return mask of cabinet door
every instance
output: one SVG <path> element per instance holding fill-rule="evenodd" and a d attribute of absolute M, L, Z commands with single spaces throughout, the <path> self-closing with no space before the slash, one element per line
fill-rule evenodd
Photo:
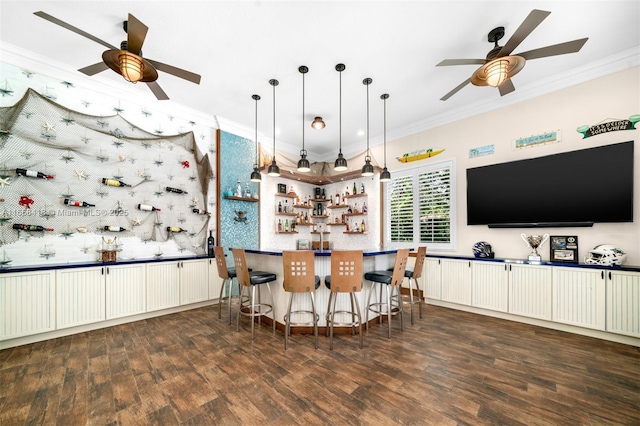
<path fill-rule="evenodd" d="M 640 273 L 620 271 L 607 271 L 607 323 L 606 327 L 607 331 L 636 337 L 640 337 Z"/>
<path fill-rule="evenodd" d="M 57 329 L 61 329 L 105 320 L 105 267 L 60 270 L 56 271 L 56 284 Z"/>
<path fill-rule="evenodd" d="M 208 292 L 208 296 L 209 300 L 219 299 L 220 291 L 222 284 L 222 280 L 219 276 L 215 259 L 208 259 L 209 264 L 208 266 L 209 272 L 209 276 L 208 283 L 209 281 Z"/>
<path fill-rule="evenodd" d="M 470 306 L 472 302 L 471 261 L 463 260 L 442 260 L 441 267 L 442 271 L 441 278 L 441 288 L 442 300 L 446 301 Z"/>
<path fill-rule="evenodd" d="M 423 289 L 425 297 L 437 300 L 441 300 L 441 260 L 439 259 L 426 258 L 425 260 L 423 274 L 420 280 L 420 288 Z"/>
<path fill-rule="evenodd" d="M 179 304 L 179 285 L 180 271 L 178 262 L 167 262 L 156 264 L 147 264 L 147 311 L 153 311 L 178 306 Z"/>
<path fill-rule="evenodd" d="M 208 272 L 209 270 L 208 259 L 201 259 L 203 260 L 183 261 L 180 262 L 180 304 L 183 305 L 208 300 L 209 291 Z"/>
<path fill-rule="evenodd" d="M 0 341 L 55 330 L 55 274 L 52 270 L 42 272 L 20 273 L 3 274 L 0 278 Z"/>
<path fill-rule="evenodd" d="M 144 264 L 134 265 L 112 266 L 106 267 L 106 319 L 110 319 L 143 313 L 146 311 L 146 269 Z"/>
<path fill-rule="evenodd" d="M 508 280 L 507 265 L 505 264 L 476 261 L 472 263 L 472 278 L 473 276 L 472 296 L 473 306 L 497 311 L 508 312 Z"/>
<path fill-rule="evenodd" d="M 509 313 L 535 318 L 547 320 L 551 320 L 552 316 L 552 274 L 551 267 L 539 265 L 517 265 L 509 264 Z"/>
<path fill-rule="evenodd" d="M 598 270 L 555 267 L 553 271 L 553 321 L 557 322 L 601 330 L 605 330 L 605 295 L 606 289 L 605 282 L 605 272 Z"/>

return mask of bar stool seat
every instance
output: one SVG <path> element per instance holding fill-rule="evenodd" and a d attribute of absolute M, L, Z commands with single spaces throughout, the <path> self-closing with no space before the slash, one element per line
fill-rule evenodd
<path fill-rule="evenodd" d="M 261 271 L 253 271 L 249 272 L 244 249 L 234 248 L 232 250 L 238 283 L 240 284 L 240 305 L 237 315 L 237 330 L 239 330 L 240 315 L 246 316 L 251 318 L 252 341 L 255 337 L 255 318 L 258 318 L 259 325 L 262 317 L 269 313 L 273 312 L 273 331 L 275 334 L 276 325 L 275 304 L 272 291 L 269 284 L 277 279 L 276 273 Z M 260 293 L 256 296 L 256 287 L 259 291 L 261 285 L 266 285 L 271 297 L 271 303 L 266 303 L 261 300 Z"/>
<path fill-rule="evenodd" d="M 305 326 L 312 325 L 314 330 L 315 348 L 318 349 L 318 323 L 319 317 L 316 312 L 315 297 L 315 291 L 320 287 L 320 277 L 315 274 L 315 255 L 313 251 L 309 250 L 303 251 L 283 251 L 283 287 L 284 291 L 290 293 L 289 302 L 287 312 L 284 317 L 285 325 L 285 351 L 288 347 L 288 342 L 291 331 L 291 326 Z M 299 300 L 308 295 L 311 305 L 310 309 L 303 305 L 304 300 Z M 300 301 L 295 305 L 300 307 L 293 311 L 292 308 L 294 297 Z M 303 321 L 303 318 L 310 318 L 310 321 Z M 293 316 L 300 321 L 292 321 Z"/>
<path fill-rule="evenodd" d="M 409 249 L 399 249 L 397 252 L 393 271 L 373 271 L 365 273 L 364 278 L 372 283 L 367 300 L 367 306 L 365 316 L 365 323 L 368 330 L 368 315 L 370 311 L 378 314 L 380 319 L 380 323 L 382 323 L 382 318 L 385 314 L 388 319 L 388 338 L 391 338 L 391 316 L 400 315 L 400 320 L 401 330 L 404 331 L 402 297 L 400 291 L 401 284 L 404 278 L 409 251 Z M 378 300 L 371 303 L 372 294 L 376 291 L 376 287 L 379 287 L 379 296 Z M 383 298 L 382 290 L 383 284 L 386 289 L 386 302 Z"/>
<path fill-rule="evenodd" d="M 427 248 L 425 245 L 418 248 L 416 255 L 416 259 L 414 267 L 406 267 L 404 277 L 409 279 L 409 293 L 408 297 L 410 306 L 410 312 L 411 324 L 414 324 L 413 305 L 417 303 L 419 308 L 419 318 L 422 319 L 422 313 L 424 300 L 424 296 L 420 288 L 417 280 L 421 277 L 424 267 L 425 257 Z M 414 285 L 417 292 L 417 298 L 414 298 Z M 389 268 L 388 271 L 393 271 L 393 268 Z"/>

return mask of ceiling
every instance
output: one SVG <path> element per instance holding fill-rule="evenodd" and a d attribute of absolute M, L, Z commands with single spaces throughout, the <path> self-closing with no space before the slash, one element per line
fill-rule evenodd
<path fill-rule="evenodd" d="M 255 93 L 263 97 L 258 103 L 258 129 L 260 141 L 271 144 L 274 131 L 273 90 L 269 79 L 280 80 L 276 90 L 275 134 L 278 151 L 289 152 L 294 159 L 302 146 L 302 129 L 310 161 L 332 161 L 336 156 L 340 134 L 339 74 L 334 68 L 339 62 L 347 65 L 342 75 L 342 147 L 346 158 L 362 153 L 367 144 L 367 87 L 361 82 L 367 77 L 374 79 L 369 87 L 369 144 L 373 146 L 383 141 L 383 93 L 387 93 L 387 141 L 485 111 L 498 108 L 612 72 L 639 64 L 640 48 L 640 1 L 246 1 L 0 1 L 0 40 L 74 70 L 99 62 L 105 47 L 32 14 L 43 11 L 116 46 L 126 37 L 121 25 L 129 12 L 149 27 L 142 51 L 145 57 L 201 74 L 200 86 L 161 72 L 158 82 L 173 102 L 216 116 L 224 129 L 226 123 L 242 130 L 252 139 L 255 126 Z M 586 37 L 590 38 L 579 53 L 531 60 L 513 80 L 516 91 L 501 98 L 497 89 L 468 85 L 445 102 L 439 99 L 471 75 L 476 65 L 435 67 L 442 59 L 483 58 L 494 45 L 486 40 L 488 32 L 499 25 L 505 27 L 504 44 L 533 8 L 552 12 L 513 53 Z M 130 85 L 109 69 L 91 78 L 112 84 Z M 306 64 L 304 125 L 302 110 L 302 75 L 298 71 L 298 66 Z M 322 116 L 328 125 L 323 131 L 310 128 L 314 116 Z M 146 97 L 151 93 L 145 84 L 135 85 Z"/>

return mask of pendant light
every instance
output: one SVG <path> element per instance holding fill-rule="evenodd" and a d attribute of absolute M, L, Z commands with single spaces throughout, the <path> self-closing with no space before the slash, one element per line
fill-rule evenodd
<path fill-rule="evenodd" d="M 251 175 L 250 180 L 253 182 L 261 182 L 261 176 L 258 165 L 259 161 L 258 142 L 257 133 L 258 119 L 258 115 L 257 101 L 261 99 L 260 95 L 255 94 L 251 96 L 255 103 L 255 137 L 256 157 L 256 161 L 254 165 L 254 169 Z"/>
<path fill-rule="evenodd" d="M 384 108 L 383 122 L 383 126 L 384 158 L 384 166 L 383 170 L 380 175 L 380 182 L 387 182 L 391 180 L 391 175 L 387 168 L 386 161 L 386 101 L 389 97 L 389 94 L 384 94 L 379 97 L 383 100 Z"/>
<path fill-rule="evenodd" d="M 304 145 L 305 109 L 304 107 L 305 103 L 305 96 L 304 98 L 305 90 L 304 80 L 305 74 L 310 70 L 305 66 L 300 66 L 298 69 L 302 76 L 302 149 L 300 152 L 301 157 L 297 165 L 297 169 L 299 172 L 306 173 L 310 171 L 310 164 L 307 158 L 307 152 Z"/>
<path fill-rule="evenodd" d="M 275 125 L 276 119 L 276 100 L 275 89 L 279 82 L 275 79 L 270 79 L 269 83 L 273 88 L 273 143 L 272 162 L 268 169 L 268 175 L 271 176 L 276 177 L 280 176 L 280 170 L 276 162 L 275 154 L 276 150 L 276 129 Z"/>
<path fill-rule="evenodd" d="M 346 171 L 348 167 L 347 165 L 347 161 L 344 157 L 341 150 L 341 120 L 342 116 L 341 111 L 341 74 L 346 68 L 344 64 L 337 64 L 335 68 L 340 74 L 339 99 L 339 143 L 340 145 L 338 157 L 335 161 L 334 168 L 335 171 Z"/>
<path fill-rule="evenodd" d="M 374 175 L 374 169 L 371 163 L 371 160 L 369 146 L 369 86 L 372 82 L 372 78 L 364 78 L 363 83 L 367 89 L 367 134 L 366 132 L 367 146 L 365 160 L 365 164 L 362 168 L 361 175 L 366 177 Z"/>

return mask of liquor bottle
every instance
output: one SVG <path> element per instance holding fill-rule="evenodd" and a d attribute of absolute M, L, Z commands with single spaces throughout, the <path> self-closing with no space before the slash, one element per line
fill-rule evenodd
<path fill-rule="evenodd" d="M 282 231 L 282 222 L 280 218 L 278 221 L 277 229 L 279 233 L 280 232 Z"/>
<path fill-rule="evenodd" d="M 284 231 L 287 232 L 289 231 L 289 222 L 287 218 L 285 221 L 284 227 Z"/>
<path fill-rule="evenodd" d="M 304 223 L 308 223 L 309 221 L 308 212 L 305 212 Z"/>
<path fill-rule="evenodd" d="M 361 183 L 360 193 L 363 194 L 365 193 L 365 188 L 363 183 Z"/>
<path fill-rule="evenodd" d="M 103 226 L 102 230 L 112 232 L 119 232 L 130 231 L 127 229 L 122 227 L 114 226 Z"/>
<path fill-rule="evenodd" d="M 167 232 L 176 233 L 186 232 L 186 230 L 182 228 L 174 226 L 168 226 L 170 227 L 166 227 Z"/>
<path fill-rule="evenodd" d="M 102 183 L 109 186 L 119 187 L 121 186 L 125 187 L 129 187 L 132 185 L 129 185 L 119 180 L 106 178 L 102 178 Z"/>
<path fill-rule="evenodd" d="M 143 204 L 139 204 L 138 203 L 137 208 L 144 211 L 161 211 L 161 209 L 150 205 Z"/>
<path fill-rule="evenodd" d="M 244 197 L 247 198 L 251 198 L 251 191 L 249 185 L 249 183 L 246 183 L 246 189 L 245 187 Z"/>
<path fill-rule="evenodd" d="M 349 186 L 346 186 L 345 193 L 344 195 L 347 196 L 349 195 Z"/>
<path fill-rule="evenodd" d="M 64 204 L 69 206 L 86 207 L 95 207 L 95 205 L 93 204 L 88 203 L 84 201 L 79 201 L 66 198 L 64 200 Z"/>
<path fill-rule="evenodd" d="M 17 175 L 46 179 L 53 179 L 54 177 L 55 176 L 44 174 L 45 173 L 20 168 L 16 168 L 15 171 Z"/>
<path fill-rule="evenodd" d="M 361 223 L 361 227 L 360 228 L 361 232 L 363 232 L 364 233 L 366 229 L 364 218 Z"/>
<path fill-rule="evenodd" d="M 169 187 L 165 187 L 165 189 L 167 192 L 171 192 L 181 194 L 188 194 L 188 192 L 181 189 Z"/>
<path fill-rule="evenodd" d="M 325 199 L 326 195 L 325 194 L 325 190 L 323 187 L 321 194 L 321 198 L 324 199 Z"/>
<path fill-rule="evenodd" d="M 54 229 L 53 228 L 49 228 L 38 225 L 15 224 L 14 225 L 13 223 L 12 228 L 17 230 L 36 231 L 40 232 L 45 231 L 54 231 Z"/>
<path fill-rule="evenodd" d="M 352 191 L 352 195 L 356 195 L 357 193 L 357 187 L 355 181 L 354 182 Z"/>
<path fill-rule="evenodd" d="M 282 203 L 283 202 L 279 201 L 278 206 L 278 213 L 282 213 Z"/>
<path fill-rule="evenodd" d="M 285 200 L 285 204 L 283 209 L 284 213 L 289 213 L 289 209 L 288 200 Z"/>
<path fill-rule="evenodd" d="M 368 209 L 366 205 L 366 202 L 363 203 L 362 211 L 363 213 L 367 213 Z"/>
<path fill-rule="evenodd" d="M 335 204 L 336 206 L 340 205 L 340 195 L 338 192 L 335 197 Z"/>
<path fill-rule="evenodd" d="M 209 232 L 209 236 L 207 239 L 207 252 L 209 257 L 214 257 L 214 253 L 215 239 L 212 234 L 212 233 L 211 229 Z"/>
<path fill-rule="evenodd" d="M 240 197 L 242 197 L 242 187 L 239 179 L 237 182 L 237 183 L 235 196 Z"/>
<path fill-rule="evenodd" d="M 203 209 L 193 208 L 192 211 L 195 214 L 203 215 L 207 215 L 210 214 L 209 212 Z"/>

